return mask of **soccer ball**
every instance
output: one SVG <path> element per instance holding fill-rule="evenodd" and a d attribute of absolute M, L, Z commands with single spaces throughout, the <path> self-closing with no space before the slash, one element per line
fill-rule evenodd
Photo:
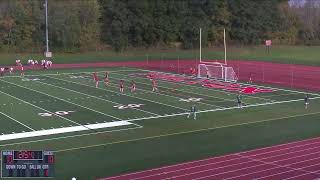
<path fill-rule="evenodd" d="M 76 180 L 76 178 L 74 177 L 70 180 Z"/>

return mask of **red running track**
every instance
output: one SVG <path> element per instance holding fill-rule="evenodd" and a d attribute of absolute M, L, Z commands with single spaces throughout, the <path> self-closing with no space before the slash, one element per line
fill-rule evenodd
<path fill-rule="evenodd" d="M 219 179 L 230 180 L 256 180 L 260 179 L 271 180 L 289 179 L 302 180 L 313 180 L 320 179 L 320 137 L 311 139 L 284 144 L 264 148 L 243 152 L 217 157 L 201 160 L 189 162 L 138 172 L 100 179 L 101 180 L 142 180 L 175 179 L 179 180 L 200 179 L 221 180 Z"/>
<path fill-rule="evenodd" d="M 273 63 L 269 62 L 238 60 L 229 60 L 227 65 L 233 67 L 238 77 L 241 81 L 248 81 L 251 77 L 253 82 L 258 83 L 279 85 L 285 87 L 295 88 L 316 91 L 320 91 L 320 67 L 300 65 L 287 64 Z M 103 62 L 89 63 L 67 64 L 53 64 L 52 68 L 77 68 L 100 67 L 117 67 L 122 66 L 129 67 L 133 67 L 151 70 L 157 70 L 171 72 L 190 74 L 190 67 L 197 68 L 198 62 L 195 60 L 153 60 L 151 61 L 139 61 L 117 62 Z M 25 69 L 41 69 L 41 66 L 31 67 L 33 66 L 26 66 Z"/>

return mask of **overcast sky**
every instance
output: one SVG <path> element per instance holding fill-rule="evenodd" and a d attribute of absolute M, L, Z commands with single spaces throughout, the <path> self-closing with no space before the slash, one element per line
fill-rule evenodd
<path fill-rule="evenodd" d="M 289 0 L 289 4 L 292 5 L 303 5 L 304 4 L 306 0 Z"/>

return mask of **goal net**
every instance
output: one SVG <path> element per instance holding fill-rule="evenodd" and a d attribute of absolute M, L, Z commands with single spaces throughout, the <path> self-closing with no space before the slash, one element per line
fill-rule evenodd
<path fill-rule="evenodd" d="M 198 78 L 208 78 L 220 80 L 228 82 L 234 82 L 238 80 L 238 79 L 233 69 L 233 67 L 229 67 L 223 64 L 219 63 L 214 63 L 212 64 L 199 64 L 198 67 Z"/>

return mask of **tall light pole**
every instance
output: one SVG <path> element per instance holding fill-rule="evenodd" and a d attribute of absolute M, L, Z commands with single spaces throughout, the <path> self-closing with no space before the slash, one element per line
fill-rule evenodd
<path fill-rule="evenodd" d="M 200 52 L 199 56 L 200 64 L 202 61 L 202 51 L 201 53 L 202 49 L 202 30 L 200 27 L 199 32 L 200 35 L 199 40 L 199 54 Z"/>
<path fill-rule="evenodd" d="M 226 40 L 226 32 L 225 27 L 223 33 L 224 31 L 223 35 L 224 33 L 224 64 L 227 65 L 227 53 Z"/>
<path fill-rule="evenodd" d="M 46 33 L 46 52 L 49 52 L 48 36 L 48 0 L 45 0 L 45 19 Z"/>

